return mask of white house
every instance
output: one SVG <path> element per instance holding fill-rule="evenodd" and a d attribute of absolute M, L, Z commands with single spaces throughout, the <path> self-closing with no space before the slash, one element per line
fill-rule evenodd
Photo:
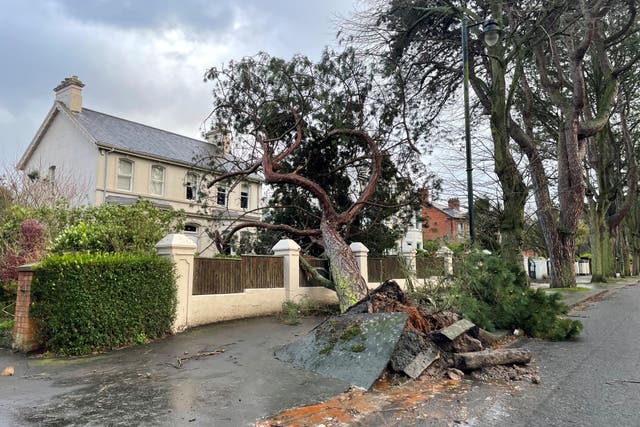
<path fill-rule="evenodd" d="M 214 250 L 205 231 L 214 216 L 221 214 L 227 222 L 244 214 L 251 220 L 260 219 L 260 214 L 254 212 L 261 204 L 262 186 L 260 178 L 254 175 L 229 189 L 223 183 L 208 190 L 208 214 L 204 214 L 199 194 L 201 179 L 208 169 L 198 164 L 197 159 L 216 153 L 232 161 L 228 139 L 219 137 L 219 133 L 209 132 L 206 141 L 191 138 L 89 109 L 82 105 L 82 91 L 84 84 L 75 76 L 63 80 L 54 90 L 56 100 L 17 166 L 21 170 L 54 180 L 57 174 L 65 173 L 88 189 L 83 204 L 97 205 L 107 202 L 127 204 L 143 198 L 167 209 L 182 209 L 188 214 L 184 232 L 196 242 L 199 252 L 210 253 Z M 226 225 L 218 223 L 218 227 Z"/>

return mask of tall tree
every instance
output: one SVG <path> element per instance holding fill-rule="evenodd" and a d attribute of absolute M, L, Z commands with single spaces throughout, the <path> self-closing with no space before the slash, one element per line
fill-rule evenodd
<path fill-rule="evenodd" d="M 300 55 L 286 61 L 263 54 L 233 62 L 223 69 L 211 68 L 205 77 L 214 83 L 213 128 L 230 131 L 240 152 L 241 162 L 232 166 L 227 164 L 231 159 L 222 153 L 210 159 L 211 175 L 203 179 L 209 187 L 219 182 L 234 182 L 248 175 L 261 173 L 266 183 L 282 187 L 274 205 L 295 207 L 300 217 L 311 217 L 311 221 L 299 221 L 302 227 L 284 223 L 269 223 L 262 221 L 238 221 L 219 237 L 219 245 L 226 245 L 237 231 L 251 227 L 282 231 L 294 236 L 304 237 L 321 246 L 330 262 L 332 276 L 342 311 L 367 295 L 367 287 L 359 272 L 355 259 L 345 240 L 358 222 L 371 217 L 361 216 L 366 210 L 378 211 L 389 208 L 389 201 L 384 199 L 384 192 L 377 192 L 381 177 L 391 166 L 406 173 L 417 172 L 408 140 L 409 136 L 402 124 L 402 112 L 388 89 L 389 81 L 376 79 L 376 71 L 372 64 L 359 60 L 352 50 L 338 54 L 327 51 L 317 64 Z"/>
<path fill-rule="evenodd" d="M 520 105 L 520 117 L 511 121 L 511 133 L 528 157 L 538 210 L 538 215 L 549 251 L 551 266 L 550 276 L 552 286 L 575 286 L 574 258 L 579 221 L 583 213 L 585 194 L 583 163 L 588 145 L 593 138 L 604 137 L 614 107 L 620 80 L 636 58 L 614 69 L 610 61 L 627 35 L 634 32 L 636 0 L 629 0 L 623 5 L 625 12 L 611 8 L 612 1 L 581 2 L 576 4 L 559 1 L 540 2 L 542 7 L 527 15 L 533 24 L 529 32 L 529 41 L 518 63 L 522 101 Z M 554 148 L 558 178 L 557 188 L 559 213 L 548 191 L 549 180 L 544 165 L 543 143 L 547 138 L 555 140 Z M 589 87 L 586 76 L 590 73 L 598 76 L 597 87 Z M 519 9 L 514 9 L 514 13 L 524 13 Z M 532 53 L 534 61 L 529 60 Z"/>
<path fill-rule="evenodd" d="M 524 227 L 524 208 L 527 197 L 527 188 L 515 161 L 510 145 L 509 114 L 518 77 L 508 71 L 520 46 L 501 42 L 489 48 L 485 46 L 479 27 L 487 17 L 492 16 L 500 27 L 505 27 L 503 1 L 423 0 L 391 0 L 383 2 L 372 2 L 372 6 L 361 16 L 346 24 L 349 41 L 358 43 L 367 54 L 381 55 L 388 65 L 388 71 L 402 80 L 401 90 L 405 108 L 413 110 L 411 125 L 415 128 L 428 127 L 443 119 L 449 105 L 457 96 L 464 77 L 461 72 L 462 48 L 460 40 L 461 26 L 466 25 L 471 33 L 468 50 L 471 85 L 483 109 L 490 114 L 490 126 L 493 143 L 494 167 L 502 192 L 502 214 L 498 222 L 502 238 L 501 253 L 512 265 L 522 268 L 521 244 Z"/>

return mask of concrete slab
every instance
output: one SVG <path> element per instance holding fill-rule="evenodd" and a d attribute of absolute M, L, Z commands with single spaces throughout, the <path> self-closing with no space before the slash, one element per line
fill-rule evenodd
<path fill-rule="evenodd" d="M 340 379 L 358 387 L 369 389 L 378 378 L 387 365 L 395 347 L 403 331 L 408 318 L 407 313 L 380 313 L 368 314 L 348 314 L 330 318 L 312 333 L 295 342 L 285 346 L 276 352 L 276 356 L 279 360 L 290 362 L 297 367 L 310 370 L 324 376 Z"/>

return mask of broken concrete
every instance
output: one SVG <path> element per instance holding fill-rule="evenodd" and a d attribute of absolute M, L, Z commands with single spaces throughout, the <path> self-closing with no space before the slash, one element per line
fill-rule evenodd
<path fill-rule="evenodd" d="M 296 367 L 312 371 L 327 377 L 340 379 L 358 387 L 369 389 L 384 371 L 399 340 L 403 333 L 408 317 L 406 313 L 347 314 L 328 319 L 306 336 L 299 340 L 283 347 L 275 353 L 276 358 L 282 361 L 290 362 Z"/>
<path fill-rule="evenodd" d="M 406 331 L 401 337 L 397 344 L 390 361 L 391 368 L 395 371 L 399 372 L 403 372 L 413 379 L 418 378 L 422 373 L 426 369 L 436 360 L 439 358 L 439 348 L 416 331 Z"/>
<path fill-rule="evenodd" d="M 439 331 L 439 335 L 440 334 L 445 337 L 451 341 L 455 340 L 456 338 L 464 333 L 473 329 L 478 329 L 476 325 L 470 321 L 466 319 L 462 319 L 444 328 Z"/>

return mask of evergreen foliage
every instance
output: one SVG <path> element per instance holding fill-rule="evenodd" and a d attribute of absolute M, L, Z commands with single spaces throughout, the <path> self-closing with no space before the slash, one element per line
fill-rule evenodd
<path fill-rule="evenodd" d="M 456 278 L 453 290 L 453 304 L 464 313 L 464 315 L 479 326 L 488 330 L 503 329 L 521 329 L 530 336 L 555 340 L 572 339 L 583 330 L 582 322 L 558 317 L 567 312 L 568 308 L 561 300 L 559 294 L 547 294 L 541 290 L 533 290 L 528 287 L 526 276 L 523 272 L 506 263 L 500 256 L 476 253 L 468 256 Z"/>
<path fill-rule="evenodd" d="M 37 273 L 33 283 L 31 315 L 38 325 L 39 342 L 44 348 L 57 354 L 78 355 L 117 348 L 125 345 L 159 337 L 169 332 L 175 315 L 176 295 L 174 267 L 169 260 L 150 255 L 118 254 L 69 254 L 48 256 L 37 268 Z"/>

